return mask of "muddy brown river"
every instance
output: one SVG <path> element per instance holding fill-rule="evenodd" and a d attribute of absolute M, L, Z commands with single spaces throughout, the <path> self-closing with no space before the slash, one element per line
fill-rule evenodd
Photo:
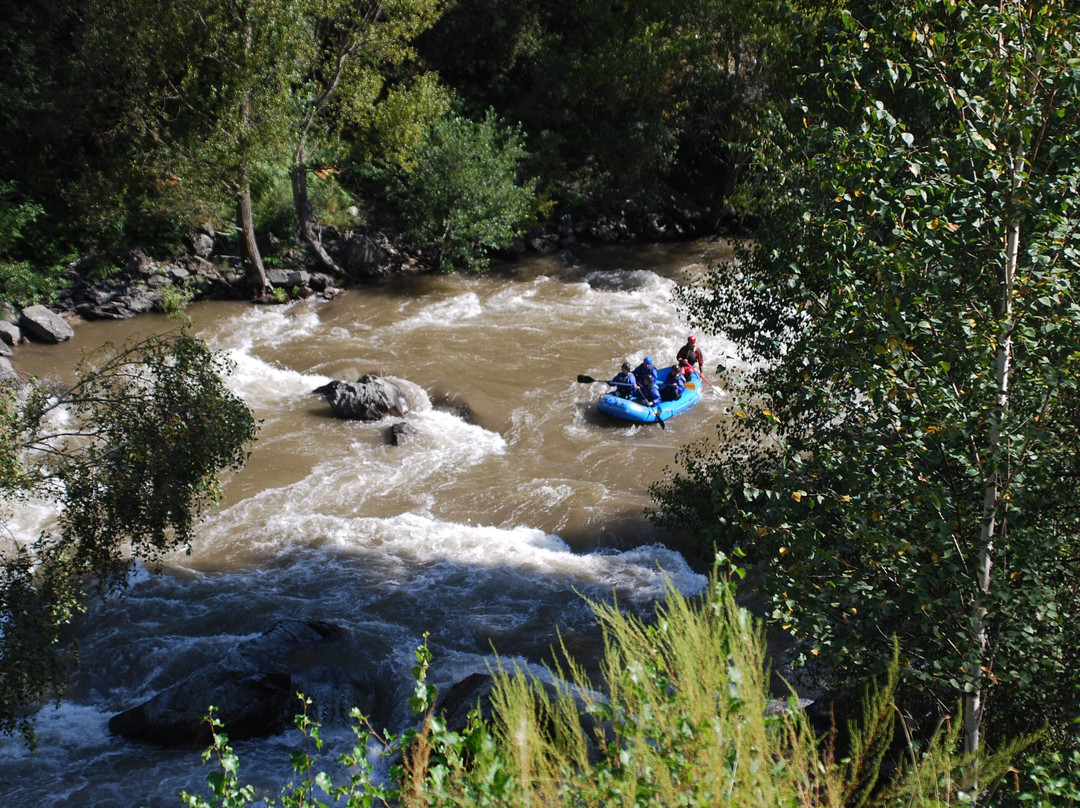
<path fill-rule="evenodd" d="M 246 468 L 224 479 L 225 500 L 201 521 L 191 555 L 170 555 L 161 574 L 136 569 L 126 598 L 93 604 L 75 625 L 82 663 L 59 707 L 45 706 L 36 717 L 40 748 L 31 754 L 12 738 L 0 741 L 0 804 L 7 806 L 175 806 L 179 789 L 208 794 L 199 750 L 156 749 L 109 735 L 107 720 L 286 618 L 329 621 L 353 631 L 386 676 L 401 680 L 400 722 L 408 721 L 409 669 L 425 631 L 435 658 L 430 680 L 442 688 L 500 659 L 533 668 L 541 664 L 560 635 L 579 659 L 595 662 L 599 638 L 585 597 L 647 611 L 670 582 L 685 593 L 700 591 L 706 580 L 643 519 L 649 491 L 685 444 L 712 439 L 731 402 L 721 389 L 706 389 L 700 404 L 661 427 L 613 422 L 594 408 L 604 385 L 577 383 L 577 374 L 609 379 L 623 360 L 671 363 L 690 330 L 670 297 L 673 285 L 702 271 L 701 254 L 720 245 L 699 243 L 631 248 L 581 248 L 575 261 L 533 256 L 478 276 L 409 276 L 350 291 L 340 299 L 271 306 L 211 301 L 190 307 L 194 331 L 236 363 L 228 383 L 263 423 Z M 388 424 L 337 420 L 313 389 L 333 379 L 354 380 L 367 371 L 387 376 L 407 393 L 415 435 L 400 447 L 387 442 Z M 101 344 L 174 327 L 163 318 L 149 316 L 132 321 L 79 324 L 76 339 L 59 346 L 20 346 L 15 357 L 17 369 L 44 377 L 70 379 L 79 355 Z M 287 750 L 299 743 L 295 730 L 269 739 L 237 743 L 243 778 L 271 791 L 290 777 Z M 18 541 L 30 541 L 55 518 L 47 503 L 20 504 L 9 526 Z M 337 709 L 322 706 L 330 749 L 352 738 Z M 698 333 L 708 370 L 727 360 L 728 346 L 717 336 Z"/>

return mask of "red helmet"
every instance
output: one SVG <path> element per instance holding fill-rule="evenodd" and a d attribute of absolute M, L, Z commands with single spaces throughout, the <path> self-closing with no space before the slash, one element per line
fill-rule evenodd
<path fill-rule="evenodd" d="M 696 343 L 696 337 L 692 335 L 691 334 L 688 338 L 688 342 L 691 343 Z"/>

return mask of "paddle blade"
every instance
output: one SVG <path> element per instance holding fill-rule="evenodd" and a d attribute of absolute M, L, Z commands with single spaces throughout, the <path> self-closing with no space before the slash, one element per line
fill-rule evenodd
<path fill-rule="evenodd" d="M 582 383 L 595 383 L 597 380 L 590 376 L 586 375 L 577 375 L 577 382 Z"/>

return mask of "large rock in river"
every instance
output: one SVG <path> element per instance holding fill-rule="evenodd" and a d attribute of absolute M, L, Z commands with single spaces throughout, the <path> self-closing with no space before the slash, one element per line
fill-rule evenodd
<path fill-rule="evenodd" d="M 33 305 L 21 310 L 19 325 L 23 334 L 33 340 L 55 344 L 69 339 L 74 336 L 74 330 L 60 315 L 43 305 Z"/>
<path fill-rule="evenodd" d="M 368 421 L 379 420 L 389 415 L 403 417 L 409 412 L 409 406 L 406 398 L 402 391 L 390 382 L 374 374 L 365 374 L 354 383 L 339 381 L 333 381 L 313 391 L 324 396 L 337 416 L 343 418 Z"/>
<path fill-rule="evenodd" d="M 272 735 L 292 725 L 293 716 L 299 711 L 298 692 L 310 695 L 327 677 L 325 664 L 316 663 L 321 657 L 336 660 L 348 632 L 338 626 L 318 621 L 284 620 L 256 639 L 241 644 L 212 664 L 158 693 L 147 701 L 112 717 L 108 724 L 110 731 L 130 739 L 171 747 L 208 745 L 212 737 L 205 718 L 209 706 L 214 706 L 229 738 L 233 740 Z M 350 703 L 366 708 L 373 707 L 356 683 L 339 680 L 329 683 Z"/>

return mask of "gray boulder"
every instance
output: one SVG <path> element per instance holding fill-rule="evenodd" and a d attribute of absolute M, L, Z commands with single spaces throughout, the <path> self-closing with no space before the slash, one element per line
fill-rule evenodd
<path fill-rule="evenodd" d="M 209 258 L 213 253 L 215 246 L 214 235 L 211 229 L 203 229 L 194 233 L 191 238 L 191 248 L 194 254 L 202 258 Z"/>
<path fill-rule="evenodd" d="M 369 278 L 384 276 L 391 272 L 391 257 L 388 251 L 374 238 L 367 235 L 361 234 L 352 236 L 345 244 L 342 259 L 343 266 L 348 273 L 354 277 Z"/>
<path fill-rule="evenodd" d="M 16 324 L 5 320 L 0 320 L 0 341 L 10 346 L 16 346 L 22 341 L 23 337 L 20 329 Z"/>
<path fill-rule="evenodd" d="M 375 421 L 390 415 L 404 417 L 409 411 L 408 402 L 402 391 L 390 382 L 374 374 L 365 374 L 354 383 L 339 381 L 333 381 L 313 391 L 324 396 L 337 417 L 356 420 Z"/>
<path fill-rule="evenodd" d="M 74 336 L 74 330 L 60 315 L 43 305 L 33 305 L 22 310 L 19 325 L 23 333 L 32 340 L 55 344 L 69 339 Z"/>
<path fill-rule="evenodd" d="M 393 445 L 401 445 L 409 440 L 417 434 L 417 429 L 405 421 L 401 421 L 393 425 L 389 431 L 388 440 Z"/>
<path fill-rule="evenodd" d="M 200 670 L 162 691 L 143 703 L 113 716 L 108 723 L 110 731 L 127 738 L 169 747 L 206 746 L 211 740 L 209 727 L 204 720 L 209 706 L 214 705 L 230 739 L 265 737 L 281 731 L 292 724 L 292 718 L 299 710 L 297 692 L 311 693 L 316 687 L 319 675 L 311 676 L 312 660 L 318 658 L 318 647 L 324 647 L 324 653 L 332 658 L 347 634 L 343 628 L 317 621 L 286 620 L 278 623 L 258 638 L 237 646 L 219 661 Z"/>
<path fill-rule="evenodd" d="M 307 287 L 310 283 L 311 277 L 308 272 L 302 270 L 288 269 L 271 269 L 266 271 L 267 279 L 271 285 L 277 288 L 279 287 L 289 291 L 295 287 L 300 288 Z"/>

